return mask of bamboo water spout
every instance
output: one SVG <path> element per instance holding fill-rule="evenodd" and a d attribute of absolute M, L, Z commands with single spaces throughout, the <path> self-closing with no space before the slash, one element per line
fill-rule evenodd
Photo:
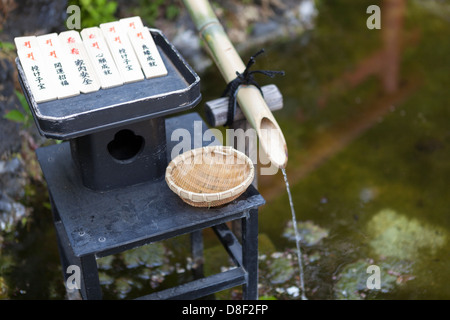
<path fill-rule="evenodd" d="M 191 16 L 201 37 L 204 41 L 210 55 L 220 71 L 227 84 L 236 78 L 236 72 L 243 73 L 246 67 L 224 30 L 207 0 L 183 0 Z M 255 130 L 259 138 L 260 145 L 264 150 L 272 164 L 279 168 L 285 168 L 287 164 L 288 156 L 287 146 L 282 132 L 272 113 L 266 103 L 258 88 L 252 85 L 242 85 L 237 93 L 237 101 L 247 120 Z"/>

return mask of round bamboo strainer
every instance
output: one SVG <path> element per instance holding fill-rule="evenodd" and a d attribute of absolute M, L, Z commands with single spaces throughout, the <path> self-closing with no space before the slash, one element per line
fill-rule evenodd
<path fill-rule="evenodd" d="M 170 162 L 166 170 L 165 179 L 170 189 L 174 192 L 185 202 L 192 206 L 199 207 L 209 207 L 218 206 L 230 202 L 240 196 L 248 187 L 252 183 L 254 175 L 254 166 L 250 159 L 244 154 L 231 147 L 221 146 L 211 146 L 191 150 L 178 156 Z"/>

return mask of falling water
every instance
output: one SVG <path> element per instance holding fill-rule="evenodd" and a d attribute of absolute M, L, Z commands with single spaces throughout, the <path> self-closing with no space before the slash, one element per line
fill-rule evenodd
<path fill-rule="evenodd" d="M 305 297 L 304 276 L 302 258 L 300 246 L 300 237 L 297 224 L 295 211 L 294 207 L 291 193 L 285 169 L 283 167 L 282 171 L 286 185 L 286 187 L 288 194 L 291 209 L 293 225 L 294 227 L 295 237 L 299 267 L 300 281 L 301 296 L 302 300 L 307 300 L 306 295 Z"/>

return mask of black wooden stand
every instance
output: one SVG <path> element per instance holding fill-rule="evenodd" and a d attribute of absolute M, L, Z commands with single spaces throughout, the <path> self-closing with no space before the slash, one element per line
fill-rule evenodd
<path fill-rule="evenodd" d="M 186 204 L 168 188 L 164 179 L 155 180 L 102 192 L 92 190 L 84 185 L 72 158 L 69 142 L 37 149 L 38 159 L 48 184 L 63 269 L 66 278 L 70 275 L 65 273 L 69 265 L 78 265 L 81 270 L 81 295 L 83 299 L 101 299 L 102 295 L 98 275 L 96 259 L 147 244 L 185 234 L 191 234 L 193 239 L 192 244 L 193 260 L 201 259 L 203 245 L 201 235 L 201 229 L 212 228 L 235 263 L 236 268 L 156 293 L 141 297 L 140 299 L 194 299 L 238 285 L 243 285 L 245 299 L 257 299 L 258 267 L 258 207 L 264 204 L 264 200 L 252 185 L 240 198 L 227 205 L 213 208 L 195 208 Z M 193 147 L 194 139 L 194 123 L 202 120 L 196 113 L 166 119 L 167 156 L 178 141 L 171 141 L 171 134 L 176 129 L 184 128 L 191 133 Z M 240 220 L 243 228 L 241 244 L 228 228 L 226 222 Z M 202 122 L 203 131 L 207 126 Z"/>

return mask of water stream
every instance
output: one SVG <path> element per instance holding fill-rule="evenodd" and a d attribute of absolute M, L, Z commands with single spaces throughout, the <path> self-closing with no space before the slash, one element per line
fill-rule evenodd
<path fill-rule="evenodd" d="M 301 296 L 302 300 L 307 300 L 305 293 L 304 277 L 303 264 L 300 244 L 300 240 L 301 240 L 296 219 L 296 215 L 294 206 L 291 193 L 287 176 L 285 169 L 283 167 L 282 171 L 284 178 L 289 199 L 290 206 L 292 215 L 292 220 L 295 234 L 295 238 L 299 268 L 299 281 L 301 292 Z"/>

